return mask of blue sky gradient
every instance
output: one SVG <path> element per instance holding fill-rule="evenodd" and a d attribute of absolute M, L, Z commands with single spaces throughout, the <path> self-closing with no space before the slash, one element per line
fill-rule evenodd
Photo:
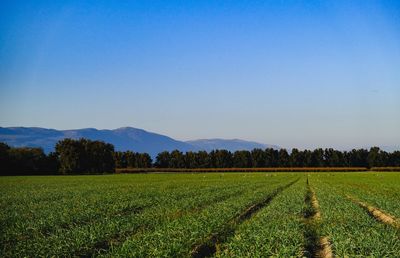
<path fill-rule="evenodd" d="M 49 128 L 66 129 L 89 127 L 112 128 L 131 126 L 162 133 L 181 140 L 204 138 L 239 138 L 290 147 L 308 148 L 323 147 L 346 148 L 353 147 L 400 145 L 400 1 L 126 1 L 3 1 L 0 6 L 0 126 L 37 126 Z"/>

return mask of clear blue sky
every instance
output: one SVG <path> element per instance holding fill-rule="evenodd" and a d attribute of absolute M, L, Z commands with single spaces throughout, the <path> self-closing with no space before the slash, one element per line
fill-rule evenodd
<path fill-rule="evenodd" d="M 33 1 L 1 0 L 0 5 L 0 126 L 36 126 L 61 129 L 90 127 L 111 129 L 123 126 L 131 126 L 162 133 L 181 140 L 203 138 L 239 138 L 290 147 L 310 148 L 330 146 L 340 148 L 380 145 L 400 145 L 400 1 L 344 1 L 171 1 L 60 1 Z"/>

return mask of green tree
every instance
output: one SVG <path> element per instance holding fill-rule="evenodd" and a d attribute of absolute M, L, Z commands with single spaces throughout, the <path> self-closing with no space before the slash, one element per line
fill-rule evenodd
<path fill-rule="evenodd" d="M 125 152 L 117 151 L 113 153 L 115 154 L 114 155 L 115 163 L 116 168 L 127 168 L 127 161 L 126 154 Z"/>
<path fill-rule="evenodd" d="M 276 150 L 272 148 L 267 148 L 265 151 L 266 158 L 265 161 L 265 166 L 268 167 L 277 167 L 278 165 L 278 161 L 279 157 L 278 156 L 279 154 L 278 150 Z"/>
<path fill-rule="evenodd" d="M 256 167 L 260 168 L 261 167 L 265 167 L 266 155 L 264 151 L 264 150 L 258 148 L 251 150 L 252 167 Z"/>
<path fill-rule="evenodd" d="M 61 174 L 80 173 L 84 172 L 84 162 L 85 156 L 84 149 L 83 145 L 79 141 L 71 139 L 66 139 L 59 141 L 56 145 L 55 149 L 57 154 L 60 161 L 60 170 Z"/>
<path fill-rule="evenodd" d="M 171 152 L 170 157 L 170 162 L 169 164 L 171 168 L 184 168 L 185 164 L 185 162 L 184 157 L 182 152 L 178 150 L 175 150 Z"/>
<path fill-rule="evenodd" d="M 354 149 L 349 152 L 344 152 L 343 154 L 347 162 L 348 166 L 355 167 L 368 167 L 368 159 L 369 151 L 365 149 L 357 149 L 359 150 Z"/>
<path fill-rule="evenodd" d="M 184 158 L 185 168 L 198 168 L 199 166 L 197 162 L 196 155 L 196 153 L 195 153 L 191 151 L 185 153 Z"/>
<path fill-rule="evenodd" d="M 150 168 L 152 165 L 152 160 L 149 154 L 147 153 L 138 153 L 136 154 L 137 160 L 137 167 L 140 168 Z"/>
<path fill-rule="evenodd" d="M 230 151 L 224 150 L 214 150 L 210 152 L 210 156 L 212 167 L 219 168 L 228 168 L 232 167 L 232 154 Z"/>
<path fill-rule="evenodd" d="M 0 175 L 6 175 L 11 173 L 11 166 L 9 152 L 10 148 L 7 144 L 0 142 Z"/>
<path fill-rule="evenodd" d="M 137 159 L 136 155 L 137 156 L 135 152 L 130 151 L 126 151 L 125 153 L 127 165 L 128 168 L 137 168 Z"/>
<path fill-rule="evenodd" d="M 232 161 L 233 167 L 240 168 L 247 168 L 252 167 L 252 160 L 251 153 L 248 151 L 242 150 L 244 151 L 235 151 L 233 154 L 233 163 Z"/>
<path fill-rule="evenodd" d="M 344 166 L 346 165 L 342 163 L 344 162 L 342 153 L 331 148 L 324 150 L 324 165 L 328 167 L 337 167 Z"/>
<path fill-rule="evenodd" d="M 290 165 L 290 157 L 286 149 L 280 149 L 278 153 L 278 166 L 281 167 L 289 167 Z"/>
<path fill-rule="evenodd" d="M 371 148 L 370 148 L 367 160 L 368 162 L 368 167 L 376 167 L 384 165 L 382 163 L 381 151 L 379 147 L 373 147 Z"/>
<path fill-rule="evenodd" d="M 212 167 L 211 157 L 211 153 L 210 155 L 205 151 L 200 151 L 196 153 L 195 152 L 196 164 L 197 164 L 197 168 L 208 168 Z"/>
<path fill-rule="evenodd" d="M 301 164 L 299 150 L 297 148 L 293 148 L 290 155 L 290 166 L 293 167 L 300 167 L 300 162 Z"/>
<path fill-rule="evenodd" d="M 34 148 L 24 147 L 22 148 L 11 148 L 8 150 L 9 160 L 11 165 L 11 169 L 13 172 L 13 174 L 44 174 L 46 167 L 47 157 L 41 148 Z"/>
<path fill-rule="evenodd" d="M 115 172 L 114 148 L 113 145 L 99 141 L 93 141 L 85 139 L 76 140 L 70 139 L 66 139 L 59 141 L 56 145 L 56 151 L 60 165 L 60 172 L 63 174 L 96 173 Z"/>
<path fill-rule="evenodd" d="M 312 151 L 310 161 L 310 166 L 313 167 L 323 167 L 324 165 L 324 153 L 323 149 L 319 148 Z"/>
<path fill-rule="evenodd" d="M 79 141 L 81 141 L 84 147 L 84 156 L 86 156 L 87 160 L 85 160 L 84 172 L 97 173 L 114 172 L 115 170 L 114 149 L 114 145 L 100 141 L 93 141 L 84 139 Z"/>
<path fill-rule="evenodd" d="M 395 166 L 400 167 L 400 151 L 395 151 L 390 154 L 389 153 L 389 157 L 388 162 L 389 166 Z"/>
<path fill-rule="evenodd" d="M 156 159 L 155 166 L 159 168 L 166 168 L 170 167 L 170 158 L 171 160 L 170 153 L 168 151 L 164 151 L 160 153 L 156 156 Z"/>

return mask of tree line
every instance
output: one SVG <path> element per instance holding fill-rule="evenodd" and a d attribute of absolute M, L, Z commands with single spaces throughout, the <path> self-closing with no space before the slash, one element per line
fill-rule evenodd
<path fill-rule="evenodd" d="M 150 156 L 146 153 L 137 153 L 129 151 L 125 152 L 116 152 L 113 145 L 102 141 L 94 141 L 82 138 L 78 140 L 70 139 L 65 139 L 58 141 L 55 147 L 55 151 L 46 155 L 41 148 L 30 148 L 26 147 L 20 148 L 13 148 L 4 143 L 0 143 L 0 175 L 34 175 L 59 174 L 63 175 L 72 174 L 89 174 L 114 173 L 116 168 L 125 168 L 129 167 L 136 168 L 142 168 L 149 167 L 153 164 Z"/>
<path fill-rule="evenodd" d="M 161 168 L 252 168 L 275 167 L 369 167 L 395 167 L 400 166 L 400 151 L 395 151 L 391 153 L 384 151 L 377 147 L 373 147 L 369 150 L 365 149 L 354 149 L 350 151 L 340 151 L 330 148 L 324 149 L 320 148 L 313 150 L 304 150 L 292 149 L 290 153 L 285 149 L 276 150 L 271 148 L 264 149 L 254 149 L 250 151 L 245 150 L 232 152 L 225 150 L 214 150 L 208 153 L 204 151 L 183 153 L 177 150 L 170 152 L 165 151 L 158 154 L 155 161 L 154 166 Z"/>
<path fill-rule="evenodd" d="M 54 153 L 45 154 L 41 148 L 17 148 L 11 147 L 4 143 L 0 143 L 0 175 L 19 175 L 28 174 L 32 175 L 45 174 L 87 174 L 114 173 L 116 168 L 183 168 L 187 169 L 226 168 L 311 167 L 400 167 L 400 151 L 387 152 L 375 147 L 368 149 L 354 149 L 350 151 L 339 151 L 331 148 L 310 150 L 299 150 L 295 148 L 289 152 L 285 149 L 254 149 L 250 151 L 245 150 L 232 152 L 225 150 L 202 151 L 194 152 L 190 151 L 184 153 L 178 150 L 161 152 L 156 157 L 154 163 L 149 154 L 130 151 L 114 151 L 114 145 L 100 141 L 94 141 L 82 138 L 78 140 L 70 139 L 64 139 L 57 142 Z"/>

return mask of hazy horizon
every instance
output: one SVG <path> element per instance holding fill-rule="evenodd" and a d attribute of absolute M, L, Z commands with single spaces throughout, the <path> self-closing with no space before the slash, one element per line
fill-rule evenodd
<path fill-rule="evenodd" d="M 143 1 L 121 2 L 97 1 L 1 1 L 0 8 L 0 126 L 32 126 L 65 130 L 84 128 L 112 129 L 127 126 L 166 135 L 178 140 L 189 140 L 215 138 L 248 140 L 290 148 L 333 147 L 339 149 L 372 146 L 400 146 L 400 2 L 392 1 L 245 1 Z"/>
<path fill-rule="evenodd" d="M 26 126 L 11 126 L 2 128 L 12 128 L 16 127 L 19 128 L 23 127 L 24 128 L 41 128 L 61 131 L 66 130 L 80 130 L 84 129 L 107 130 L 113 130 L 125 128 L 131 128 L 143 130 L 150 133 L 158 134 L 173 138 L 175 140 L 186 142 L 196 141 L 229 140 L 227 141 L 235 140 L 244 141 L 249 143 L 251 142 L 284 148 L 290 151 L 292 149 L 296 148 L 300 150 L 308 149 L 313 150 L 317 148 L 332 148 L 343 151 L 348 151 L 354 149 L 369 149 L 372 147 L 379 147 L 383 150 L 390 152 L 400 150 L 400 145 L 378 145 L 380 144 L 372 145 L 346 146 L 329 145 L 323 146 L 306 147 L 293 145 L 287 145 L 285 146 L 278 143 L 266 142 L 262 142 L 254 140 L 237 137 L 235 138 L 214 137 L 206 138 L 201 138 L 183 139 L 172 137 L 169 135 L 163 134 L 155 131 L 147 130 L 144 128 L 140 128 L 132 126 L 124 126 L 116 128 L 96 128 L 92 127 L 78 128 L 71 128 L 61 129 L 44 127 Z"/>

